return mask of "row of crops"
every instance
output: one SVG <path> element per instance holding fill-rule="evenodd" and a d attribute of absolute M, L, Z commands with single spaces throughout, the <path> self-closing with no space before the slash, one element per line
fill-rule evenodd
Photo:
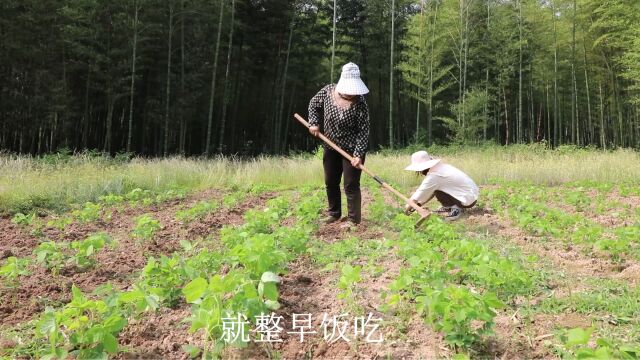
<path fill-rule="evenodd" d="M 246 211 L 243 225 L 222 227 L 214 243 L 182 242 L 182 250 L 169 255 L 150 257 L 128 286 L 117 289 L 107 284 L 90 293 L 85 293 L 75 286 L 71 286 L 71 301 L 61 306 L 49 306 L 22 330 L 27 336 L 12 350 L 11 357 L 63 358 L 93 359 L 113 356 L 123 351 L 118 339 L 131 320 L 142 318 L 163 308 L 190 307 L 190 315 L 184 319 L 198 340 L 182 346 L 191 357 L 216 358 L 230 345 L 244 347 L 251 337 L 260 336 L 246 328 L 231 340 L 225 337 L 225 319 L 246 319 L 256 324 L 258 317 L 278 311 L 281 307 L 279 284 L 290 263 L 302 255 L 325 251 L 334 252 L 326 257 L 337 261 L 349 247 L 364 246 L 370 260 L 380 259 L 389 250 L 403 262 L 400 272 L 383 293 L 383 312 L 404 322 L 413 314 L 418 313 L 430 327 L 443 335 L 447 344 L 462 357 L 478 348 L 494 331 L 495 319 L 513 306 L 517 297 L 530 298 L 540 293 L 545 285 L 534 258 L 515 257 L 461 234 L 458 228 L 433 216 L 418 231 L 414 227 L 415 219 L 401 214 L 386 204 L 380 191 L 372 187 L 373 201 L 367 209 L 375 223 L 393 229 L 393 238 L 383 244 L 377 239 L 347 239 L 319 250 L 316 240 L 317 220 L 324 203 L 322 193 L 310 189 L 283 195 L 268 201 L 265 208 Z M 544 188 L 513 186 L 508 190 L 494 189 L 484 192 L 492 208 L 501 209 L 514 223 L 533 233 L 589 245 L 601 251 L 608 251 L 614 259 L 633 256 L 636 245 L 635 226 L 609 230 L 583 216 L 551 208 L 546 205 L 553 195 Z M 29 257 L 9 257 L 0 266 L 0 278 L 4 287 L 15 290 L 35 266 L 43 266 L 54 278 L 66 269 L 88 271 L 100 265 L 95 256 L 105 249 L 120 246 L 108 233 L 97 233 L 76 241 L 42 241 Z M 17 214 L 13 221 L 40 238 L 47 227 L 57 227 L 62 231 L 73 223 L 109 222 L 111 209 L 125 206 L 142 207 L 184 197 L 185 193 L 175 190 L 158 195 L 139 189 L 123 196 L 107 195 L 97 203 L 88 203 L 65 215 L 55 217 L 45 223 L 32 214 Z M 559 353 L 568 356 L 631 358 L 640 354 L 640 349 L 601 338 L 592 339 L 593 328 L 563 331 L 559 337 Z M 359 283 L 368 269 L 345 262 L 335 283 L 339 298 L 351 312 L 363 312 L 357 303 Z M 199 220 L 216 211 L 228 211 L 247 195 L 242 192 L 233 192 L 219 200 L 199 202 L 174 214 L 175 220 L 185 225 Z M 163 225 L 152 214 L 145 214 L 136 218 L 129 235 L 141 243 L 152 241 Z M 582 197 L 569 197 L 569 203 L 584 207 Z"/>

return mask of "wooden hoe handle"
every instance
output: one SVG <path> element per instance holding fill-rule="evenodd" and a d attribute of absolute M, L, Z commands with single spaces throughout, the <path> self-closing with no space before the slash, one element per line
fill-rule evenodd
<path fill-rule="evenodd" d="M 393 188 L 379 177 L 367 169 L 364 165 L 359 165 L 360 169 L 370 176 L 383 187 L 391 192 L 415 209 L 422 218 L 419 224 L 427 217 L 431 214 L 428 211 L 420 206 L 412 200 Z M 318 137 L 348 160 L 353 162 L 353 157 L 343 150 L 333 142 L 321 133 L 318 133 Z M 297 113 L 293 116 L 302 124 L 308 128 L 312 126 L 302 117 Z"/>

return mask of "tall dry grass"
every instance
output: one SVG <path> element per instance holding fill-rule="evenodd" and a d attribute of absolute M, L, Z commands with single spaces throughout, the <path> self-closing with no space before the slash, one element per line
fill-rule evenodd
<path fill-rule="evenodd" d="M 95 200 L 101 195 L 112 193 L 120 194 L 139 188 L 161 191 L 177 187 L 196 190 L 213 187 L 243 189 L 258 185 L 281 188 L 290 188 L 307 185 L 320 187 L 323 183 L 322 166 L 319 156 L 268 157 L 264 156 L 241 160 L 236 158 L 190 159 L 175 157 L 160 159 L 147 159 L 137 158 L 130 161 L 116 161 L 106 157 L 83 155 L 41 159 L 31 157 L 0 154 L 0 212 L 28 211 L 34 208 L 63 209 L 69 204 Z M 519 181 L 552 185 L 571 181 L 590 180 L 618 184 L 640 181 L 640 157 L 637 152 L 629 150 L 604 151 L 567 148 L 548 150 L 538 146 L 522 146 L 504 147 L 490 146 L 479 148 L 431 148 L 431 153 L 460 168 L 482 185 L 502 181 Z M 410 150 L 394 152 L 385 151 L 368 155 L 366 164 L 368 168 L 389 182 L 405 190 L 417 185 L 420 181 L 415 175 L 402 170 L 409 162 Z"/>

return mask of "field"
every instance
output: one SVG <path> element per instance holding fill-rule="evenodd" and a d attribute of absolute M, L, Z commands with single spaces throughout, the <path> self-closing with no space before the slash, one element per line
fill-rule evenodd
<path fill-rule="evenodd" d="M 263 157 L 251 160 L 170 158 L 162 160 L 106 158 L 96 154 L 47 156 L 38 159 L 0 154 L 0 357 L 7 358 L 211 358 L 304 359 L 559 358 L 640 358 L 640 157 L 637 152 L 584 150 L 567 147 L 551 150 L 536 146 L 475 148 L 435 148 L 430 151 L 469 173 L 482 186 L 479 204 L 458 221 L 447 224 L 434 214 L 419 231 L 412 228 L 417 218 L 401 215 L 402 204 L 379 188 L 371 179 L 363 179 L 363 223 L 355 230 L 340 229 L 340 224 L 321 225 L 318 221 L 325 206 L 319 154 L 285 158 Z M 411 149 L 396 152 L 384 151 L 367 157 L 367 167 L 408 194 L 422 179 L 402 172 Z"/>

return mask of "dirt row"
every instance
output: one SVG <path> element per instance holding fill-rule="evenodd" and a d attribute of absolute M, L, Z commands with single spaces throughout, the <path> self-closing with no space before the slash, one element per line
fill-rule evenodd
<path fill-rule="evenodd" d="M 380 359 L 387 358 L 400 359 L 444 357 L 449 353 L 441 335 L 434 333 L 416 315 L 412 318 L 403 334 L 399 334 L 393 324 L 399 320 L 378 311 L 381 301 L 380 294 L 399 273 L 402 263 L 392 252 L 381 257 L 380 266 L 387 270 L 382 276 L 376 277 L 363 273 L 363 281 L 358 284 L 357 302 L 364 311 L 357 316 L 372 314 L 374 318 L 383 319 L 379 333 L 385 340 L 381 343 L 368 343 L 362 340 L 349 342 L 342 340 L 331 342 L 322 338 L 321 325 L 323 314 L 333 315 L 348 314 L 346 318 L 352 320 L 355 316 L 338 297 L 337 281 L 341 270 L 335 269 L 328 272 L 318 268 L 309 256 L 301 256 L 289 265 L 288 273 L 283 276 L 279 289 L 282 308 L 275 313 L 283 318 L 279 325 L 284 329 L 281 335 L 282 342 L 267 344 L 251 343 L 248 349 L 229 348 L 223 357 L 231 359 L 271 359 L 277 354 L 284 359 L 316 358 L 325 359 Z M 138 321 L 133 321 L 120 336 L 121 344 L 129 348 L 130 352 L 119 355 L 120 359 L 149 358 L 188 359 L 182 348 L 183 344 L 202 345 L 202 338 L 188 332 L 188 324 L 181 321 L 189 316 L 189 305 L 183 304 L 175 309 L 163 309 L 158 313 L 146 315 Z M 368 211 L 367 206 L 372 200 L 370 193 L 363 191 L 364 221 L 355 231 L 341 228 L 341 223 L 322 225 L 315 236 L 321 241 L 330 244 L 354 237 L 365 241 L 385 236 L 380 228 L 367 219 Z M 307 337 L 303 343 L 294 335 L 287 334 L 292 328 L 292 314 L 312 314 L 314 335 Z"/>
<path fill-rule="evenodd" d="M 68 226 L 64 232 L 54 228 L 43 228 L 44 238 L 39 238 L 30 234 L 29 229 L 13 225 L 9 219 L 0 219 L 3 229 L 0 240 L 3 256 L 32 257 L 31 252 L 43 240 L 68 241 L 81 240 L 94 233 L 106 232 L 117 242 L 114 248 L 105 247 L 96 255 L 97 265 L 88 271 L 79 271 L 71 267 L 66 267 L 57 275 L 52 275 L 50 271 L 35 263 L 29 267 L 30 275 L 21 277 L 19 287 L 15 289 L 4 289 L 0 294 L 0 316 L 3 326 L 12 325 L 26 321 L 38 314 L 47 306 L 59 306 L 69 301 L 73 283 L 84 292 L 91 292 L 102 284 L 111 283 L 116 289 L 124 289 L 132 283 L 138 271 L 142 269 L 150 256 L 169 255 L 181 248 L 180 241 L 206 237 L 224 225 L 236 225 L 243 222 L 242 213 L 251 206 L 263 204 L 274 195 L 266 194 L 247 198 L 231 211 L 212 213 L 197 221 L 184 225 L 174 218 L 178 210 L 189 207 L 200 201 L 218 200 L 223 196 L 222 192 L 217 190 L 209 190 L 191 195 L 184 199 L 173 200 L 148 207 L 129 207 L 113 210 L 110 221 L 100 221 L 87 224 L 75 223 Z M 161 222 L 162 227 L 155 235 L 153 241 L 145 242 L 132 238 L 130 234 L 135 224 L 135 217 L 148 213 Z"/>

